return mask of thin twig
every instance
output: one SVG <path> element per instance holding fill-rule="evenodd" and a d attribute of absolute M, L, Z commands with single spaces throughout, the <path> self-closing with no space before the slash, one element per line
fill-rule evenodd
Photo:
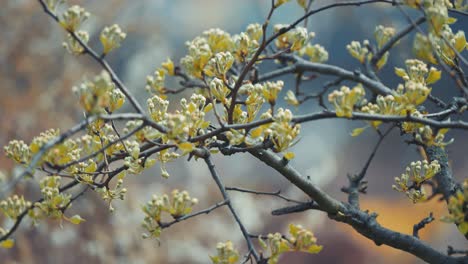
<path fill-rule="evenodd" d="M 286 201 L 289 202 L 300 204 L 304 203 L 302 202 L 297 200 L 291 199 L 282 195 L 281 196 L 281 191 L 279 190 L 275 192 L 264 192 L 260 191 L 252 190 L 236 187 L 226 187 L 224 188 L 228 191 L 236 191 L 240 192 L 249 193 L 257 195 L 264 195 L 277 197 Z"/>
<path fill-rule="evenodd" d="M 413 226 L 413 236 L 417 238 L 419 238 L 419 234 L 418 234 L 421 229 L 422 229 L 428 224 L 435 220 L 435 219 L 432 212 L 430 212 L 429 216 L 423 219 L 418 223 Z"/>
<path fill-rule="evenodd" d="M 213 179 L 217 185 L 224 199 L 227 201 L 227 205 L 239 227 L 246 241 L 249 250 L 254 257 L 257 262 L 261 259 L 257 253 L 253 244 L 244 225 L 240 219 L 236 211 L 233 207 L 231 201 L 227 192 L 218 174 L 212 161 L 209 153 L 206 149 L 203 157 L 209 169 L 211 175 Z"/>

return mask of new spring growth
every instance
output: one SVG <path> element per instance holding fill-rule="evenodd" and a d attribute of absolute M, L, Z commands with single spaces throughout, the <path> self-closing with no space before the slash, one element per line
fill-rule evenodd
<path fill-rule="evenodd" d="M 227 97 L 230 92 L 230 91 L 222 80 L 215 77 L 210 81 L 209 85 L 210 91 L 213 97 L 218 101 L 225 105 L 227 105 L 228 101 L 229 101 Z"/>
<path fill-rule="evenodd" d="M 192 41 L 186 43 L 188 50 L 188 54 L 181 59 L 181 63 L 187 73 L 197 78 L 202 78 L 203 74 L 203 70 L 213 54 L 206 38 L 201 37 L 197 37 Z M 211 45 L 221 45 L 217 42 Z M 218 48 L 218 46 L 214 46 Z"/>
<path fill-rule="evenodd" d="M 427 98 L 431 91 L 431 89 L 427 85 L 434 83 L 441 78 L 441 72 L 436 69 L 432 66 L 428 71 L 427 65 L 423 62 L 419 60 L 415 59 L 406 60 L 406 70 L 399 68 L 395 68 L 395 73 L 405 81 L 404 85 L 402 84 L 398 85 L 397 90 L 397 100 L 402 104 L 408 107 L 413 108 L 418 105 L 422 104 Z"/>
<path fill-rule="evenodd" d="M 205 75 L 209 76 L 210 77 L 215 77 L 219 78 L 223 80 L 226 80 L 225 76 L 228 71 L 232 66 L 234 62 L 234 58 L 230 52 L 222 52 L 215 54 L 209 61 L 204 70 Z"/>
<path fill-rule="evenodd" d="M 307 2 L 311 2 L 310 1 L 302 0 L 296 0 L 299 6 L 300 6 L 304 9 L 307 9 Z"/>
<path fill-rule="evenodd" d="M 50 11 L 55 14 L 58 7 L 59 6 L 66 1 L 64 0 L 46 0 L 45 2 Z"/>
<path fill-rule="evenodd" d="M 264 99 L 272 105 L 275 105 L 279 93 L 282 89 L 284 85 L 284 82 L 280 80 L 281 81 L 277 81 L 273 82 L 268 81 L 264 83 L 262 88 L 262 92 Z"/>
<path fill-rule="evenodd" d="M 395 177 L 395 185 L 391 185 L 393 189 L 406 194 L 410 200 L 411 200 L 415 203 L 423 201 L 426 199 L 425 191 L 421 186 L 424 182 L 430 179 L 436 175 L 440 171 L 441 167 L 437 160 L 435 160 L 430 163 L 426 160 L 421 161 L 411 162 L 403 174 L 399 177 Z"/>
<path fill-rule="evenodd" d="M 116 199 L 124 200 L 127 189 L 123 187 L 123 181 L 122 177 L 119 177 L 116 184 L 114 189 L 106 188 L 108 187 L 97 188 L 96 191 L 101 197 L 102 199 L 108 203 L 109 208 L 110 212 L 114 212 L 115 209 L 112 205 L 112 201 Z"/>
<path fill-rule="evenodd" d="M 366 105 L 361 108 L 361 112 L 370 114 L 391 115 L 400 115 L 402 111 L 402 104 L 398 103 L 393 95 L 385 95 L 387 96 L 378 95 L 376 99 L 376 104 L 370 102 Z M 368 121 L 372 127 L 376 128 L 383 122 L 378 120 Z"/>
<path fill-rule="evenodd" d="M 126 37 L 126 35 L 117 24 L 115 24 L 109 27 L 105 27 L 102 31 L 100 35 L 100 40 L 103 46 L 103 54 L 107 54 L 111 51 L 119 47 L 120 47 L 121 43 Z"/>
<path fill-rule="evenodd" d="M 175 220 L 176 219 L 184 215 L 188 214 L 192 211 L 192 207 L 198 203 L 198 199 L 190 197 L 189 193 L 185 191 L 180 192 L 180 191 L 176 189 L 171 192 L 170 198 L 167 194 L 161 196 L 153 195 L 152 199 L 143 206 L 142 210 L 145 215 L 145 217 L 142 223 L 143 228 L 150 234 L 145 233 L 142 237 L 147 238 L 151 237 L 156 238 L 160 236 L 161 230 L 161 226 L 162 214 L 165 212 L 172 216 Z"/>
<path fill-rule="evenodd" d="M 356 58 L 361 64 L 364 63 L 366 58 L 369 53 L 369 49 L 366 47 L 369 45 L 369 41 L 365 39 L 362 46 L 361 43 L 357 41 L 353 41 L 349 44 L 346 47 L 346 48 L 352 57 Z"/>
<path fill-rule="evenodd" d="M 446 129 L 439 129 L 435 135 L 433 131 L 429 126 L 422 126 L 417 129 L 417 130 L 414 137 L 416 141 L 417 141 L 428 146 L 435 146 L 444 147 L 454 142 L 453 138 L 446 142 L 444 142 L 445 136 L 445 134 L 450 130 Z"/>
<path fill-rule="evenodd" d="M 450 223 L 455 223 L 460 231 L 463 235 L 468 235 L 468 179 L 465 179 L 461 190 L 457 191 L 457 193 L 449 198 L 448 207 L 449 215 L 442 218 L 442 221 Z"/>
<path fill-rule="evenodd" d="M 118 109 L 124 104 L 125 100 L 125 96 L 120 90 L 116 89 L 115 85 L 111 79 L 110 75 L 106 72 L 102 70 L 101 74 L 96 76 L 93 81 L 87 81 L 83 82 L 80 86 L 73 87 L 73 91 L 79 96 L 79 100 L 80 104 L 87 113 L 96 114 L 101 113 L 105 113 L 106 111 L 113 112 Z"/>
<path fill-rule="evenodd" d="M 26 201 L 23 196 L 19 197 L 18 195 L 13 195 L 12 197 L 8 197 L 7 199 L 0 202 L 0 211 L 7 217 L 13 220 L 16 220 L 20 214 L 21 214 L 26 210 L 30 208 L 32 204 L 30 201 Z"/>
<path fill-rule="evenodd" d="M 374 32 L 374 36 L 376 40 L 378 49 L 380 49 L 394 36 L 396 32 L 394 28 L 390 27 L 385 27 L 381 25 L 380 25 L 378 26 L 377 26 Z M 377 69 L 381 69 L 387 62 L 389 55 L 389 53 L 390 52 L 386 51 L 376 64 Z"/>
<path fill-rule="evenodd" d="M 40 162 L 47 162 L 51 164 L 59 166 L 69 162 L 80 158 L 81 150 L 76 140 L 71 139 L 66 139 L 63 143 L 57 144 L 52 148 L 45 153 L 44 153 Z M 39 152 L 42 147 L 49 142 L 59 136 L 60 132 L 59 130 L 50 129 L 33 138 L 30 148 L 31 154 L 35 154 Z"/>
<path fill-rule="evenodd" d="M 276 0 L 274 6 L 274 7 L 278 7 L 284 4 L 285 3 L 289 2 L 291 0 Z"/>
<path fill-rule="evenodd" d="M 262 25 L 258 24 L 259 23 L 255 23 L 253 24 L 249 24 L 246 29 L 246 32 L 249 37 L 252 41 L 257 41 L 257 43 L 259 42 L 261 37 L 262 37 L 263 33 Z"/>
<path fill-rule="evenodd" d="M 146 86 L 145 88 L 148 92 L 160 95 L 162 97 L 164 97 L 165 89 L 164 84 L 165 86 L 165 71 L 162 69 L 157 69 L 152 76 L 147 76 L 146 81 Z"/>
<path fill-rule="evenodd" d="M 233 264 L 238 262 L 239 258 L 239 253 L 236 248 L 235 250 L 233 243 L 230 241 L 228 241 L 224 243 L 218 243 L 216 247 L 217 254 L 214 256 L 210 256 L 210 258 L 213 264 Z"/>
<path fill-rule="evenodd" d="M 309 43 L 307 45 L 300 50 L 299 49 L 299 54 L 300 56 L 304 56 L 304 55 L 308 56 L 310 61 L 312 62 L 321 63 L 328 61 L 329 55 L 328 53 L 322 45 L 316 44 L 313 45 Z"/>
<path fill-rule="evenodd" d="M 365 95 L 365 91 L 360 83 L 351 89 L 346 86 L 342 86 L 340 90 L 336 90 L 328 95 L 328 100 L 335 108 L 337 117 L 352 117 L 352 113 L 355 106 L 363 101 Z"/>
<path fill-rule="evenodd" d="M 296 97 L 293 91 L 289 90 L 288 90 L 285 97 L 284 98 L 287 103 L 293 106 L 298 106 L 300 103 Z"/>
<path fill-rule="evenodd" d="M 74 55 L 78 55 L 82 54 L 85 50 L 78 40 L 75 39 L 72 34 L 69 33 L 67 36 L 67 41 L 62 43 L 62 45 L 70 54 Z M 87 44 L 89 40 L 89 34 L 85 31 L 79 30 L 76 34 L 77 37 L 85 44 Z"/>
<path fill-rule="evenodd" d="M 294 144 L 294 141 L 297 137 L 299 135 L 301 126 L 298 124 L 291 125 L 291 121 L 293 116 L 290 110 L 288 109 L 279 108 L 276 115 L 273 117 L 274 121 L 268 128 L 264 130 L 264 137 L 270 137 L 273 142 L 275 152 L 281 152 L 287 149 Z"/>
<path fill-rule="evenodd" d="M 276 47 L 279 49 L 290 49 L 290 51 L 297 51 L 304 47 L 309 40 L 309 36 L 306 28 L 302 27 L 296 27 L 279 36 L 275 42 Z M 274 32 L 277 33 L 284 28 L 286 28 L 290 25 L 278 24 L 274 26 Z"/>
<path fill-rule="evenodd" d="M 4 147 L 4 151 L 5 151 L 7 157 L 11 159 L 20 164 L 28 164 L 31 158 L 31 153 L 30 148 L 24 141 L 20 140 L 13 140 L 8 143 L 8 145 Z"/>
<path fill-rule="evenodd" d="M 159 122 L 164 121 L 167 117 L 167 112 L 169 104 L 169 101 L 165 100 L 160 97 L 156 95 L 154 95 L 154 96 L 148 99 L 147 102 L 148 109 L 151 117 L 154 121 Z"/>
<path fill-rule="evenodd" d="M 417 33 L 414 40 L 413 49 L 417 57 L 434 64 L 438 63 L 433 53 L 436 52 L 443 62 L 451 66 L 455 65 L 454 59 L 457 56 L 453 49 L 460 53 L 468 47 L 463 31 L 458 31 L 455 35 L 449 25 L 455 22 L 456 18 L 449 17 L 448 8 L 453 8 L 451 1 L 438 0 L 436 1 L 425 1 L 422 3 L 428 22 L 430 32 L 427 37 L 419 33 Z M 465 1 L 455 1 L 455 7 L 461 8 L 462 11 L 467 5 L 462 3 Z M 413 7 L 417 7 L 413 4 L 409 5 Z"/>
<path fill-rule="evenodd" d="M 64 193 L 59 190 L 61 183 L 60 184 L 61 179 L 60 176 L 48 176 L 40 181 L 40 187 L 43 198 L 43 202 L 35 202 L 35 209 L 39 209 L 30 212 L 31 218 L 35 219 L 39 219 L 44 216 L 49 217 L 53 219 L 62 219 L 63 215 L 63 211 L 70 205 L 71 194 Z"/>
<path fill-rule="evenodd" d="M 377 44 L 377 46 L 379 49 L 383 47 L 395 34 L 396 32 L 395 28 L 391 27 L 385 27 L 381 25 L 380 25 L 376 27 L 374 31 L 374 36 L 376 40 Z"/>
<path fill-rule="evenodd" d="M 317 245 L 317 239 L 311 231 L 305 229 L 299 225 L 289 224 L 289 231 L 290 237 L 288 238 L 283 237 L 280 233 L 268 234 L 265 242 L 261 236 L 258 236 L 259 242 L 263 249 L 270 252 L 269 259 L 269 263 L 274 264 L 278 263 L 279 258 L 283 253 L 287 252 L 296 251 L 305 252 L 313 254 L 319 253 L 322 250 L 323 246 Z"/>
<path fill-rule="evenodd" d="M 70 32 L 74 32 L 80 27 L 83 22 L 89 18 L 90 14 L 90 13 L 86 12 L 84 8 L 77 5 L 76 5 L 69 7 L 62 16 L 60 23 L 65 29 L 66 30 Z"/>

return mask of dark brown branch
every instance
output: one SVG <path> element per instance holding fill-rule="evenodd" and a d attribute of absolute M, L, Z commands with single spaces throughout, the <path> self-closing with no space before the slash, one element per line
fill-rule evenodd
<path fill-rule="evenodd" d="M 271 214 L 276 216 L 294 213 L 298 213 L 303 212 L 309 210 L 320 210 L 320 208 L 315 202 L 311 201 L 312 202 L 297 204 L 298 205 L 289 206 L 273 210 L 271 213 Z"/>
<path fill-rule="evenodd" d="M 249 193 L 257 195 L 261 195 L 272 196 L 277 197 L 286 201 L 289 202 L 300 204 L 304 203 L 303 202 L 292 199 L 289 198 L 282 195 L 281 196 L 281 191 L 279 190 L 275 192 L 265 192 L 253 190 L 246 189 L 242 188 L 234 187 L 226 187 L 225 189 L 228 191 L 235 191 L 240 192 Z"/>
<path fill-rule="evenodd" d="M 326 212 L 331 219 L 349 224 L 357 231 L 364 236 L 372 240 L 378 245 L 384 244 L 410 253 L 429 263 L 467 263 L 468 257 L 462 258 L 456 258 L 448 256 L 437 251 L 424 242 L 412 236 L 400 233 L 386 228 L 380 225 L 376 220 L 377 215 L 363 212 L 354 207 L 341 203 L 322 191 L 316 186 L 309 182 L 298 172 L 293 168 L 288 165 L 284 166 L 280 158 L 268 151 L 257 151 L 257 153 L 250 153 L 278 172 L 306 193 L 318 204 L 320 208 Z"/>
<path fill-rule="evenodd" d="M 431 212 L 428 217 L 426 217 L 423 219 L 418 223 L 413 226 L 413 236 L 417 238 L 419 238 L 419 234 L 418 234 L 420 230 L 424 228 L 427 224 L 429 224 L 435 220 L 434 216 L 433 218 L 433 213 Z"/>
<path fill-rule="evenodd" d="M 244 225 L 240 219 L 237 212 L 233 207 L 229 196 L 219 176 L 211 159 L 210 154 L 208 150 L 204 150 L 200 156 L 203 157 L 213 179 L 217 185 L 223 197 L 227 202 L 227 205 L 230 211 L 238 225 L 245 239 L 249 250 L 254 257 L 257 262 L 261 259 L 260 258 L 249 236 L 248 237 L 248 232 Z"/>
<path fill-rule="evenodd" d="M 164 223 L 160 223 L 160 225 L 159 225 L 162 229 L 167 228 L 173 225 L 174 224 L 181 222 L 194 217 L 199 216 L 197 215 L 208 214 L 212 212 L 212 211 L 220 207 L 227 205 L 229 201 L 228 200 L 224 200 L 224 201 L 217 203 L 214 205 L 210 207 L 200 211 L 182 216 L 177 218 L 174 220 L 170 222 Z"/>

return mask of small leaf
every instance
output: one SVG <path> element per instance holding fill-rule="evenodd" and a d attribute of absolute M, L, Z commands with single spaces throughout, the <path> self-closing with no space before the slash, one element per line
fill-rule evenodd
<path fill-rule="evenodd" d="M 464 235 L 468 234 L 468 222 L 462 222 L 462 223 L 458 225 L 458 228 L 460 232 Z"/>
<path fill-rule="evenodd" d="M 427 84 L 432 84 L 438 81 L 441 77 L 441 71 L 438 71 L 433 68 L 432 67 L 429 73 L 427 78 L 426 79 Z"/>
<path fill-rule="evenodd" d="M 452 24 L 456 22 L 458 20 L 456 18 L 450 17 L 446 20 L 447 24 Z"/>
<path fill-rule="evenodd" d="M 395 67 L 395 74 L 398 76 L 403 78 L 403 77 L 407 76 L 407 74 L 405 70 L 404 69 Z"/>
<path fill-rule="evenodd" d="M 86 220 L 82 218 L 82 217 L 78 215 L 75 215 L 70 218 L 65 218 L 65 220 L 69 221 L 71 223 L 76 225 L 80 224 L 80 223 L 85 221 Z"/>
<path fill-rule="evenodd" d="M 263 249 L 267 249 L 267 247 L 268 247 L 266 242 L 260 237 L 262 236 L 258 236 L 258 241 L 260 245 Z"/>
<path fill-rule="evenodd" d="M 263 132 L 263 128 L 261 127 L 260 127 L 253 129 L 251 132 L 251 136 L 252 138 L 256 138 L 260 136 L 261 136 L 262 132 Z"/>
<path fill-rule="evenodd" d="M 317 245 L 314 245 L 310 246 L 307 250 L 308 254 L 309 253 L 315 254 L 320 252 L 323 248 L 323 246 Z"/>
<path fill-rule="evenodd" d="M 467 44 L 466 39 L 464 34 L 457 37 L 455 38 L 455 42 L 454 46 L 455 48 L 458 52 L 462 52 L 467 46 Z"/>
<path fill-rule="evenodd" d="M 188 142 L 184 142 L 179 144 L 178 143 L 178 148 L 181 150 L 185 153 L 187 153 L 193 151 L 194 147 L 194 145 L 192 143 Z"/>
<path fill-rule="evenodd" d="M 376 65 L 379 70 L 386 64 L 389 56 L 389 52 L 387 51 L 377 63 Z"/>
<path fill-rule="evenodd" d="M 5 240 L 1 242 L 0 243 L 0 247 L 8 249 L 13 247 L 14 245 L 14 240 L 12 239 L 9 239 Z"/>
<path fill-rule="evenodd" d="M 367 129 L 367 125 L 366 127 L 358 128 L 354 129 L 351 134 L 351 136 L 355 137 L 360 135 L 362 133 Z"/>
<path fill-rule="evenodd" d="M 292 160 L 295 156 L 296 155 L 292 152 L 287 152 L 284 154 L 284 158 L 289 161 L 290 160 Z"/>

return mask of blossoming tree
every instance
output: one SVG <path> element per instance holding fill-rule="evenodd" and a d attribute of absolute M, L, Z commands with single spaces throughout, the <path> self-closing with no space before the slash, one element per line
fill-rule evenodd
<path fill-rule="evenodd" d="M 350 226 L 360 234 L 379 245 L 383 244 L 404 251 L 429 263 L 468 263 L 466 252 L 452 249 L 441 253 L 419 238 L 418 231 L 436 219 L 431 215 L 414 224 L 414 234 L 403 234 L 380 225 L 376 214 L 360 209 L 359 197 L 367 189 L 366 172 L 383 139 L 393 130 L 399 130 L 403 138 L 422 149 L 421 160 L 410 162 L 401 176 L 395 178 L 393 188 L 414 203 L 422 203 L 435 197 L 446 203 L 447 211 L 443 221 L 456 225 L 461 233 L 468 239 L 468 181 L 456 183 L 449 164 L 446 148 L 453 140 L 444 138 L 449 129 L 468 130 L 468 125 L 460 114 L 467 108 L 468 78 L 465 72 L 468 61 L 462 54 L 468 47 L 463 30 L 453 33 L 451 25 L 457 21 L 451 17 L 452 12 L 467 17 L 468 4 L 462 0 L 411 0 L 395 1 L 377 0 L 338 2 L 313 9 L 312 0 L 272 0 L 267 18 L 260 24 L 249 24 L 243 33 L 232 35 L 220 29 L 210 29 L 188 42 L 186 56 L 176 63 L 169 59 L 147 77 L 148 98 L 145 105 L 140 104 L 106 61 L 106 56 L 117 51 L 127 35 L 118 25 L 104 27 L 100 33 L 101 53 L 88 45 L 89 34 L 80 28 L 90 15 L 84 8 L 76 5 L 68 7 L 64 0 L 38 0 L 44 12 L 68 32 L 63 45 L 73 55 L 88 55 L 104 69 L 95 78 L 73 88 L 85 115 L 82 121 L 64 132 L 54 129 L 47 130 L 28 143 L 13 139 L 4 149 L 7 156 L 24 168 L 19 176 L 3 188 L 3 194 L 9 193 L 16 184 L 27 177 L 32 177 L 41 189 L 42 198 L 28 201 L 23 195 L 13 194 L 0 202 L 0 212 L 13 223 L 0 229 L 0 247 L 9 248 L 14 247 L 14 232 L 27 217 L 36 224 L 47 218 L 79 224 L 85 220 L 79 215 L 70 215 L 67 211 L 85 192 L 96 192 L 114 210 L 111 203 L 128 196 L 124 181 L 159 162 L 162 178 L 171 178 L 165 163 L 184 157 L 205 163 L 222 197 L 219 202 L 205 209 L 195 209 L 198 200 L 185 191 L 175 190 L 168 194 L 158 194 L 142 206 L 144 238 L 156 239 L 171 226 L 223 207 L 227 207 L 244 238 L 248 251 L 241 253 L 232 242 L 217 243 L 217 253 L 210 256 L 212 263 L 277 263 L 282 253 L 294 250 L 317 254 L 323 249 L 312 232 L 301 226 L 290 224 L 288 234 L 251 235 L 238 214 L 228 191 L 237 191 L 288 199 L 278 193 L 226 187 L 212 159 L 212 155 L 232 155 L 238 153 L 248 153 L 278 172 L 278 177 L 283 177 L 306 194 L 310 200 L 273 211 L 274 215 L 295 213 L 310 210 L 324 211 L 330 219 Z M 322 190 L 288 163 L 295 158 L 293 146 L 298 140 L 302 123 L 331 118 L 355 120 L 363 125 L 351 133 L 357 137 L 365 130 L 375 130 L 380 138 L 360 173 L 349 176 L 349 184 L 341 189 L 348 195 L 348 201 L 341 201 Z M 352 42 L 345 47 L 362 70 L 354 71 L 328 64 L 327 48 L 313 42 L 315 34 L 306 30 L 308 18 L 327 9 L 375 3 L 385 4 L 402 12 L 407 19 L 407 26 L 399 30 L 381 25 L 375 26 L 374 39 Z M 412 31 L 416 31 L 413 44 L 414 57 L 407 58 L 404 66 L 395 69 L 395 74 L 401 79 L 397 87 L 391 87 L 379 78 L 379 71 L 385 66 L 393 48 Z M 304 15 L 288 24 L 270 25 L 270 19 L 287 1 L 304 9 Z M 444 73 L 454 80 L 453 88 L 459 95 L 446 102 L 430 94 Z M 335 77 L 317 93 L 311 93 L 305 83 L 306 72 Z M 316 101 L 322 110 L 301 115 L 293 115 L 290 109 L 277 107 L 280 100 L 297 109 L 307 101 Z M 177 102 L 171 101 L 171 95 L 190 90 L 192 95 Z M 295 76 L 296 87 L 288 87 L 279 79 L 288 75 Z M 180 81 L 179 89 L 171 89 L 165 84 L 169 77 Z M 264 61 L 273 61 L 279 66 L 275 70 L 263 71 Z M 413 8 L 421 17 L 414 19 L 406 13 Z M 437 111 L 427 112 L 424 107 L 428 103 L 436 106 Z M 118 111 L 126 103 L 133 107 L 131 112 Z M 354 83 L 353 87 L 339 86 L 344 80 Z M 177 105 L 177 111 L 168 111 L 169 103 Z M 278 94 L 285 90 L 287 95 L 281 99 Z"/>

